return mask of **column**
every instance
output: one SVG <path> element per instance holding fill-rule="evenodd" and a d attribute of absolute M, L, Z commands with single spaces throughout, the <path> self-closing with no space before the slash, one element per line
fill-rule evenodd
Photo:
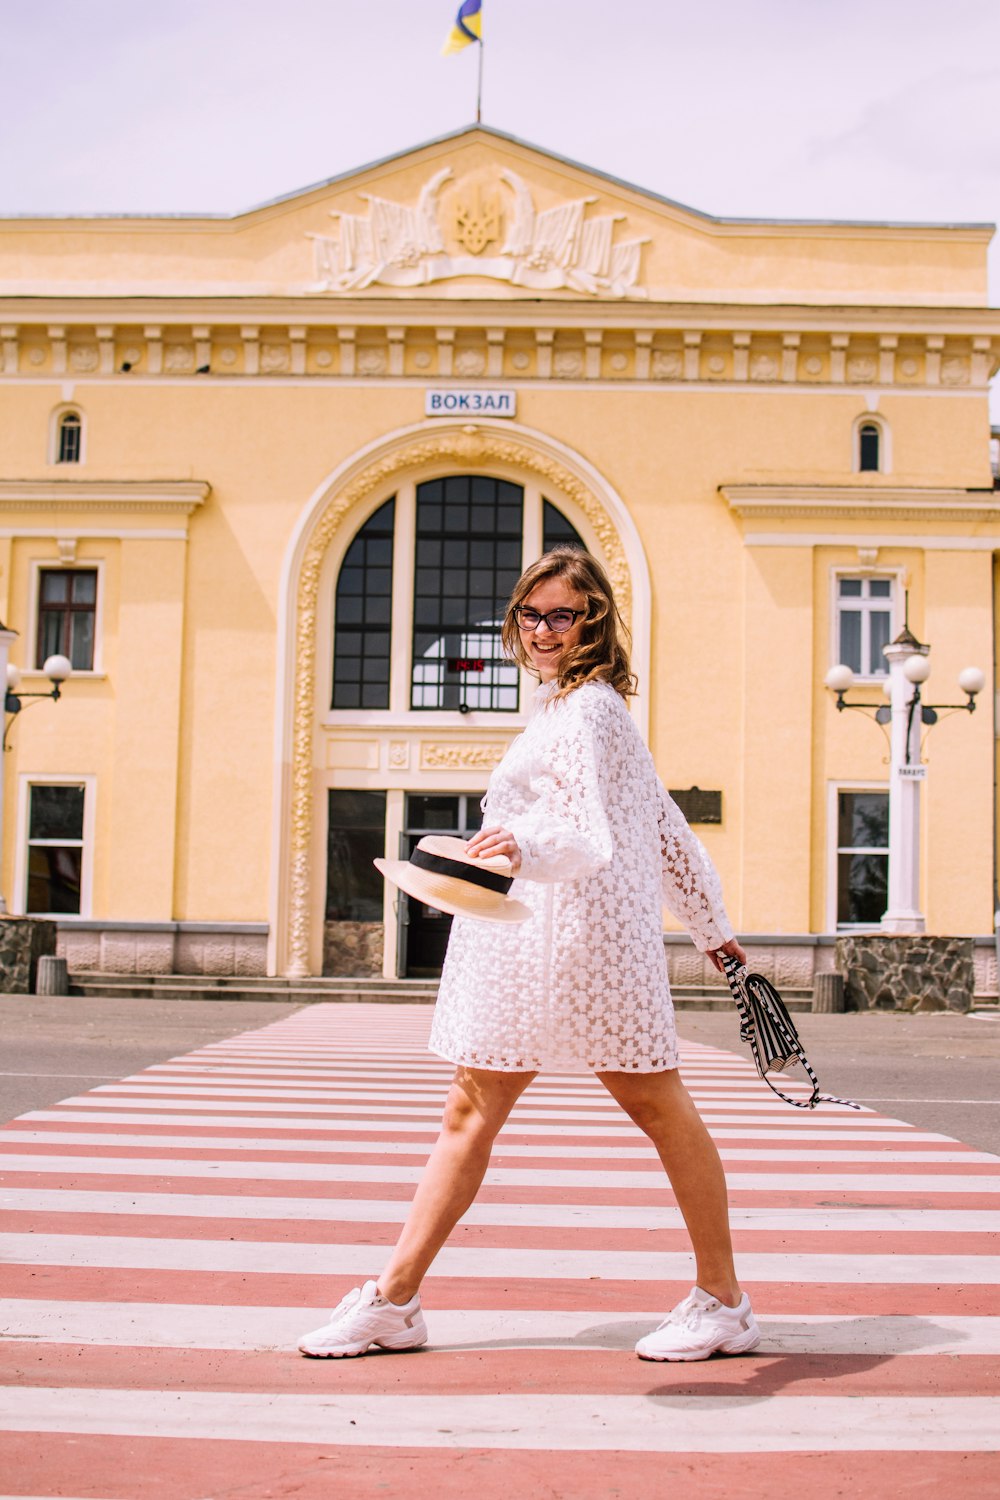
<path fill-rule="evenodd" d="M 919 704 L 910 719 L 910 705 L 916 688 L 904 675 L 904 664 L 913 655 L 926 655 L 929 648 L 909 641 L 895 641 L 885 649 L 890 675 L 891 728 L 889 820 L 888 907 L 881 924 L 886 932 L 917 933 L 925 931 L 925 918 L 919 907 L 920 863 L 920 784 L 927 772 L 920 759 L 921 719 Z"/>

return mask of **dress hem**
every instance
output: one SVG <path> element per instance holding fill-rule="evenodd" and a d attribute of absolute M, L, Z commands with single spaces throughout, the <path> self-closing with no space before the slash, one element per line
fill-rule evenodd
<path fill-rule="evenodd" d="M 585 1075 L 597 1073 L 619 1073 L 641 1075 L 677 1071 L 679 1060 L 659 1065 L 631 1065 L 618 1062 L 610 1062 L 593 1065 L 582 1063 L 577 1059 L 554 1058 L 514 1067 L 451 1056 L 430 1045 L 428 1051 L 455 1066 L 473 1068 L 477 1070 L 511 1074 L 522 1073 L 558 1072 Z"/>

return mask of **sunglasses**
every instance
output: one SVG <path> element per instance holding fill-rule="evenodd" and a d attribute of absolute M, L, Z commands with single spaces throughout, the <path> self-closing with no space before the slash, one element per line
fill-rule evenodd
<path fill-rule="evenodd" d="M 544 614 L 530 608 L 520 606 L 514 608 L 513 614 L 519 629 L 534 632 L 543 620 L 547 629 L 555 633 L 564 633 L 571 629 L 577 619 L 583 617 L 587 614 L 586 610 L 557 609 Z"/>

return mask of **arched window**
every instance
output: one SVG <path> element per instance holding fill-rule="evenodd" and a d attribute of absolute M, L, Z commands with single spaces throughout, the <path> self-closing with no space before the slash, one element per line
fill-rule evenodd
<path fill-rule="evenodd" d="M 357 532 L 344 557 L 336 582 L 331 709 L 338 710 L 484 711 L 516 714 L 519 707 L 520 672 L 516 664 L 503 657 L 500 634 L 507 601 L 525 563 L 543 550 L 566 543 L 586 549 L 586 543 L 568 519 L 548 499 L 513 482 L 491 476 L 465 474 L 428 480 L 383 503 Z M 413 577 L 393 579 L 394 539 L 399 530 L 397 558 L 413 556 Z M 395 591 L 397 616 L 391 616 Z"/>
<path fill-rule="evenodd" d="M 65 411 L 58 420 L 55 462 L 62 464 L 73 464 L 80 463 L 82 458 L 82 417 L 78 411 Z"/>
<path fill-rule="evenodd" d="M 858 471 L 863 472 L 878 472 L 881 468 L 881 434 L 879 426 L 872 421 L 862 422 L 858 430 Z"/>
<path fill-rule="evenodd" d="M 395 498 L 386 501 L 364 524 L 349 547 L 340 570 L 336 592 L 334 676 L 331 706 L 335 709 L 386 709 L 389 705 L 392 582 Z"/>

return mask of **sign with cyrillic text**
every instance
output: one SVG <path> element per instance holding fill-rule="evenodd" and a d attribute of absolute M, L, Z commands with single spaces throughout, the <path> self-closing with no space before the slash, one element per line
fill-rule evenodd
<path fill-rule="evenodd" d="M 430 416 L 470 416 L 475 415 L 513 418 L 516 411 L 516 391 L 512 389 L 482 388 L 453 388 L 449 389 L 426 389 L 425 394 L 425 415 Z"/>

